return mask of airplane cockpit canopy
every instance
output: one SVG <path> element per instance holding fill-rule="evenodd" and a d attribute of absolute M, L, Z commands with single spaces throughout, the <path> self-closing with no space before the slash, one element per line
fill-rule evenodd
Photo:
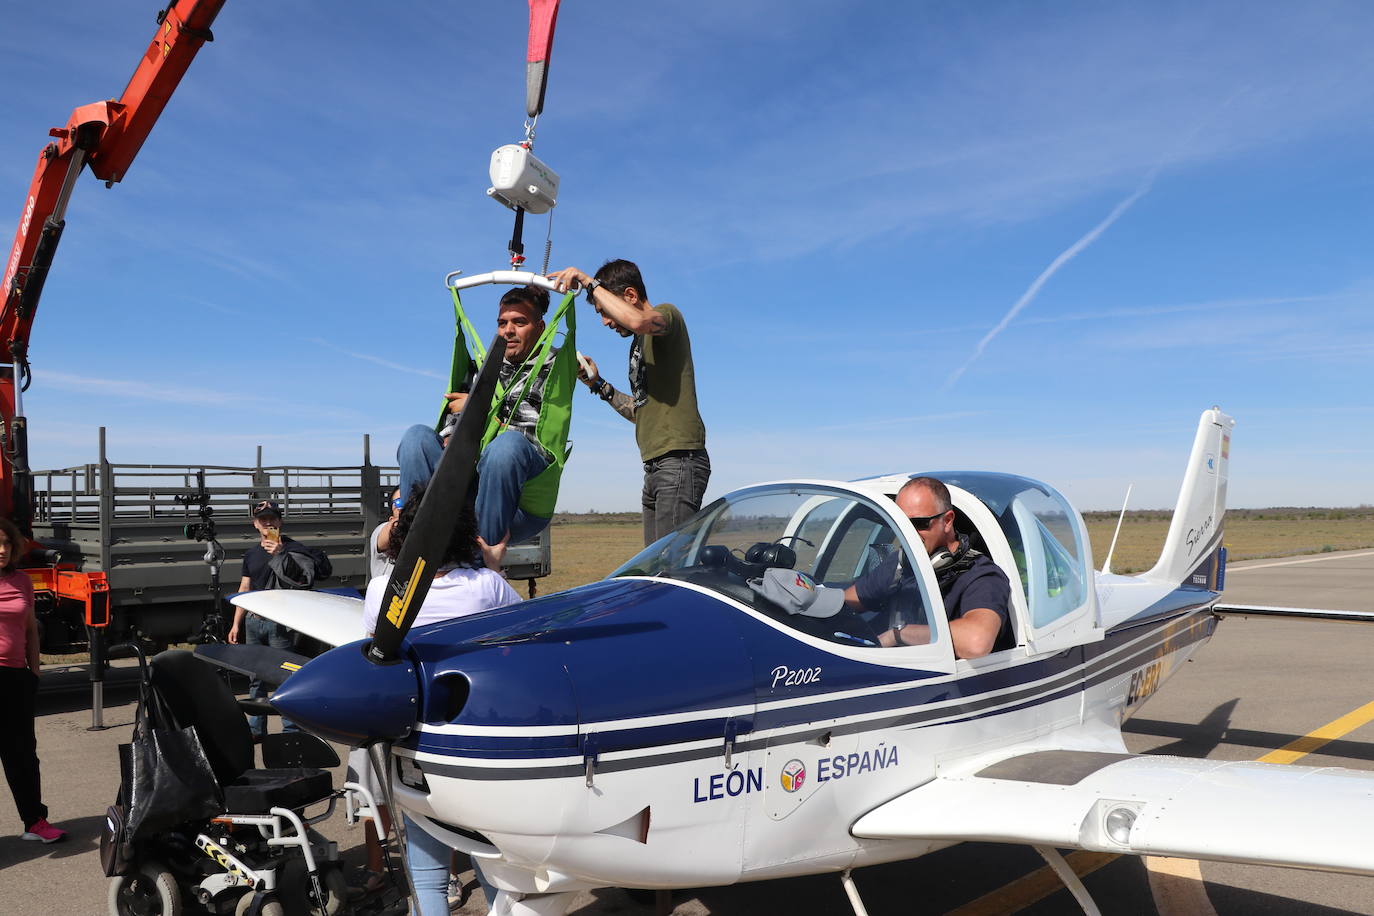
<path fill-rule="evenodd" d="M 878 633 L 887 626 L 876 615 L 846 608 L 826 616 L 814 616 L 778 605 L 756 587 L 767 570 L 781 568 L 803 572 L 812 584 L 842 590 L 864 575 L 873 574 L 896 553 L 899 567 L 914 569 L 909 547 L 894 529 L 890 513 L 896 507 L 880 507 L 867 496 L 821 484 L 772 484 L 738 491 L 716 500 L 675 531 L 650 545 L 610 576 L 654 576 L 688 582 L 729 597 L 787 626 L 831 642 L 860 646 L 877 646 Z M 929 623 L 931 607 L 942 607 L 940 600 L 931 601 L 922 577 L 916 576 L 913 585 L 899 596 L 904 607 L 886 609 L 884 613 L 899 613 L 910 622 Z M 932 638 L 938 638 L 938 628 L 930 627 Z"/>
<path fill-rule="evenodd" d="M 953 471 L 926 474 L 976 496 L 993 515 L 1007 540 L 1027 595 L 1032 626 L 1042 627 L 1078 609 L 1088 601 L 1091 556 L 1081 517 L 1058 491 L 1043 483 L 1024 477 L 1004 473 Z"/>

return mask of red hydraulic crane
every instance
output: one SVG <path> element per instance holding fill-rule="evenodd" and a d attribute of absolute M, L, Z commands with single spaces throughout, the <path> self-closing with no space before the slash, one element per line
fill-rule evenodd
<path fill-rule="evenodd" d="M 210 28 L 225 0 L 172 0 L 156 15 L 157 30 L 120 98 L 76 107 L 64 126 L 48 131 L 54 140 L 41 151 L 5 265 L 0 304 L 0 513 L 13 520 L 26 535 L 31 532 L 33 491 L 21 394 L 29 385 L 28 339 L 46 277 L 65 225 L 65 212 L 76 182 L 84 166 L 108 186 L 122 180 L 192 60 L 205 42 L 213 40 Z M 53 597 L 84 602 L 87 626 L 104 626 L 108 621 L 108 596 L 104 573 L 81 573 L 50 562 L 46 567 L 29 569 L 37 590 L 49 592 Z"/>

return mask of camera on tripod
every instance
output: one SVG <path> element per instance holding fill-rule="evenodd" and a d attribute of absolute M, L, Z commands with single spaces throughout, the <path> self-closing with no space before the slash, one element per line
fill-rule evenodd
<path fill-rule="evenodd" d="M 187 506 L 194 505 L 198 506 L 198 513 L 200 520 L 183 526 L 183 533 L 186 538 L 197 541 L 214 541 L 218 535 L 213 517 L 214 509 L 210 506 L 211 494 L 203 488 L 197 491 L 182 495 L 173 495 L 174 502 Z"/>

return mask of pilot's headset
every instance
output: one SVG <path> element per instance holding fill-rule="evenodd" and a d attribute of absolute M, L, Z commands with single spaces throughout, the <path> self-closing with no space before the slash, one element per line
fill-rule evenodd
<path fill-rule="evenodd" d="M 779 542 L 761 542 L 753 545 L 745 552 L 744 559 L 746 563 L 754 564 L 767 568 L 775 568 L 794 569 L 796 564 L 796 553 L 794 549 Z"/>
<path fill-rule="evenodd" d="M 951 566 L 966 555 L 969 550 L 969 536 L 961 533 L 959 537 L 959 546 L 957 551 L 953 553 L 942 547 L 929 557 L 933 568 L 937 572 Z"/>

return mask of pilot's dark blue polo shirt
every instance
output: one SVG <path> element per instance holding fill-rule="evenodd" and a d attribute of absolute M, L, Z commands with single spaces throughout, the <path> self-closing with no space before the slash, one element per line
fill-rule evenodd
<path fill-rule="evenodd" d="M 987 608 L 997 613 L 1002 621 L 992 652 L 1014 647 L 1015 641 L 1009 622 L 1009 582 L 1002 570 L 989 557 L 980 554 L 974 558 L 973 565 L 962 573 L 947 579 L 938 575 L 947 618 L 953 620 L 976 608 Z M 904 568 L 898 573 L 900 551 L 894 550 L 873 570 L 854 582 L 856 594 L 865 609 L 880 611 L 898 609 L 905 623 L 925 623 L 920 614 L 919 590 L 912 572 Z M 874 628 L 883 629 L 879 621 Z"/>

